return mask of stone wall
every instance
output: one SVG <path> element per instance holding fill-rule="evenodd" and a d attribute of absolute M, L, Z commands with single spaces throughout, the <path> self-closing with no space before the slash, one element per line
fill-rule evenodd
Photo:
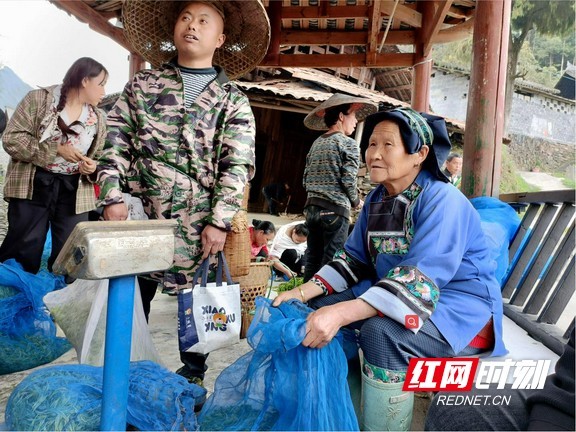
<path fill-rule="evenodd" d="M 536 168 L 544 172 L 565 173 L 569 178 L 576 161 L 575 146 L 571 144 L 556 142 L 515 134 L 510 134 L 511 142 L 508 148 L 509 153 L 512 157 L 516 164 L 517 168 L 523 171 L 529 171 Z"/>
<path fill-rule="evenodd" d="M 521 134 L 548 139 L 554 142 L 576 143 L 576 120 L 574 103 L 566 100 L 559 100 L 541 93 L 523 94 L 517 90 L 513 98 L 508 130 L 509 134 Z M 432 110 L 440 115 L 463 121 L 465 121 L 467 112 L 467 102 L 469 87 L 469 76 L 462 73 L 450 72 L 434 69 L 431 76 L 430 103 Z"/>

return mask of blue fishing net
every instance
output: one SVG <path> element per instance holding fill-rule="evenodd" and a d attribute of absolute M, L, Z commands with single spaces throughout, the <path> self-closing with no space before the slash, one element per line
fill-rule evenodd
<path fill-rule="evenodd" d="M 490 252 L 491 257 L 496 261 L 496 277 L 501 284 L 505 277 L 509 266 L 509 247 L 517 231 L 520 224 L 520 218 L 516 212 L 510 205 L 492 197 L 477 197 L 470 200 L 480 215 L 482 229 L 485 234 Z"/>
<path fill-rule="evenodd" d="M 270 300 L 257 296 L 255 316 L 249 329 L 247 339 L 253 350 L 239 359 L 220 374 L 216 381 L 213 394 L 206 402 L 198 420 L 201 430 L 359 430 L 347 383 L 347 361 L 341 343 L 341 338 L 336 338 L 323 349 L 311 349 L 301 345 L 305 335 L 306 317 L 312 310 L 298 301 L 283 303 L 277 308 L 271 306 Z"/>
<path fill-rule="evenodd" d="M 77 431 L 100 430 L 100 419 L 101 413 L 103 368 L 86 365 L 59 365 L 44 368 L 33 372 L 15 388 L 7 402 L 5 417 L 8 430 L 53 431 L 73 430 Z M 194 409 L 195 401 L 205 398 L 206 390 L 194 384 L 189 384 L 186 379 L 150 361 L 132 362 L 130 366 L 129 388 L 127 408 L 127 422 L 139 430 L 198 430 Z"/>
<path fill-rule="evenodd" d="M 0 265 L 0 375 L 11 373 L 32 368 L 52 361 L 71 349 L 69 342 L 64 338 L 56 337 L 56 328 L 43 301 L 44 295 L 54 290 L 62 288 L 66 285 L 63 276 L 56 276 L 43 269 L 36 275 L 24 271 L 21 265 L 11 258 Z"/>

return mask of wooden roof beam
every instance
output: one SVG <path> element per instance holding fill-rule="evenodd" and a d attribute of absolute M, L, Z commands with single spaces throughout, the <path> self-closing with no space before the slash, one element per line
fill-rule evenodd
<path fill-rule="evenodd" d="M 411 83 L 403 85 L 391 87 L 385 87 L 385 93 L 387 93 L 393 91 L 410 90 L 412 89 L 412 85 Z"/>
<path fill-rule="evenodd" d="M 281 46 L 292 45 L 299 45 L 303 46 L 316 45 L 365 45 L 369 34 L 367 31 L 338 31 L 322 30 L 318 31 L 296 30 L 285 29 L 282 31 L 280 44 Z M 388 33 L 385 43 L 387 45 L 413 45 L 415 41 L 415 34 L 413 30 L 393 30 Z M 380 39 L 383 32 L 379 32 L 377 39 Z"/>
<path fill-rule="evenodd" d="M 373 63 L 366 65 L 366 54 L 360 54 L 279 54 L 278 62 L 273 63 L 266 59 L 259 65 L 262 67 L 297 67 L 320 68 L 357 67 L 368 67 L 372 68 L 391 67 L 408 67 L 414 65 L 414 54 L 410 53 L 386 53 L 376 55 Z"/>
<path fill-rule="evenodd" d="M 431 23 L 427 23 L 426 29 L 423 32 L 422 38 L 421 42 L 423 43 L 423 54 L 426 58 L 429 54 L 433 45 L 433 40 L 439 32 L 442 25 L 443 25 L 445 17 L 452 4 L 452 0 L 445 0 L 438 2 L 434 2 L 435 11 Z"/>
<path fill-rule="evenodd" d="M 271 61 L 277 61 L 277 58 L 280 52 L 280 47 L 281 43 L 280 39 L 282 34 L 281 11 L 282 5 L 281 0 L 271 0 L 267 12 L 270 22 L 271 32 L 270 41 L 267 52 L 266 57 L 271 59 Z"/>
<path fill-rule="evenodd" d="M 366 57 L 365 64 L 371 64 L 375 62 L 376 56 L 378 53 L 378 36 L 380 32 L 381 24 L 381 11 L 380 7 L 382 2 L 378 1 L 374 1 L 371 7 L 369 22 L 369 28 L 367 36 L 366 45 L 366 51 L 365 55 Z"/>
<path fill-rule="evenodd" d="M 401 21 L 413 27 L 418 28 L 422 28 L 422 14 L 419 12 L 408 7 L 404 5 L 398 4 L 394 13 L 394 19 Z M 378 1 L 380 4 L 380 9 L 381 13 L 385 14 L 389 17 L 394 9 L 394 1 Z"/>
<path fill-rule="evenodd" d="M 109 23 L 106 18 L 82 1 L 66 0 L 48 0 L 59 8 L 72 15 L 81 21 L 88 24 L 90 28 L 99 33 L 110 38 L 129 51 L 133 50 L 125 38 L 122 30 Z"/>

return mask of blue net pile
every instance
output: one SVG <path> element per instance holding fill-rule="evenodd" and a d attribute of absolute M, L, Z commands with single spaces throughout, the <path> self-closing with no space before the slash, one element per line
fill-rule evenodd
<path fill-rule="evenodd" d="M 0 375 L 11 373 L 32 368 L 52 361 L 71 349 L 69 342 L 64 338 L 56 337 L 56 328 L 50 315 L 43 302 L 44 295 L 65 285 L 63 276 L 56 276 L 43 269 L 36 275 L 24 271 L 21 265 L 11 258 L 0 265 Z"/>
<path fill-rule="evenodd" d="M 482 229 L 486 237 L 491 256 L 496 262 L 496 278 L 502 284 L 509 266 L 509 247 L 517 231 L 520 224 L 520 218 L 514 209 L 509 205 L 495 198 L 489 197 L 479 197 L 470 199 L 470 201 L 480 215 Z"/>
<path fill-rule="evenodd" d="M 249 329 L 247 339 L 253 350 L 239 359 L 220 374 L 216 381 L 213 394 L 206 402 L 198 420 L 201 430 L 359 430 L 347 383 L 347 362 L 340 339 L 335 339 L 323 349 L 311 349 L 301 345 L 305 335 L 306 316 L 313 310 L 299 302 L 293 301 L 281 304 L 278 308 L 272 307 L 270 300 L 257 296 L 255 316 Z"/>
<path fill-rule="evenodd" d="M 78 431 L 100 430 L 100 419 L 101 413 L 103 368 L 86 365 L 59 365 L 44 368 L 33 372 L 18 385 L 12 393 L 7 403 L 5 417 L 8 430 L 53 431 L 73 430 Z M 130 368 L 129 388 L 127 410 L 127 422 L 139 430 L 197 430 L 198 427 L 194 411 L 195 399 L 203 400 L 207 391 L 196 385 L 188 383 L 186 379 L 150 361 L 132 362 Z"/>

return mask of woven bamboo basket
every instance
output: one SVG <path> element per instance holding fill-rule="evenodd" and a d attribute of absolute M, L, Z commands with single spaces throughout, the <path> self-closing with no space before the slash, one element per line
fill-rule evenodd
<path fill-rule="evenodd" d="M 245 338 L 255 310 L 255 300 L 257 296 L 265 296 L 271 275 L 270 262 L 251 262 L 249 268 L 249 273 L 248 275 L 235 278 L 235 281 L 239 283 L 241 292 L 242 325 L 240 337 Z"/>
<path fill-rule="evenodd" d="M 223 251 L 228 264 L 231 276 L 235 278 L 249 275 L 250 267 L 251 252 L 250 243 L 250 233 L 248 227 L 248 223 L 246 211 L 240 210 L 231 221 L 232 229 L 227 236 Z"/>
<path fill-rule="evenodd" d="M 228 264 L 231 276 L 235 278 L 248 275 L 250 268 L 251 253 L 249 227 L 247 215 L 247 211 L 250 189 L 250 185 L 248 182 L 245 186 L 241 210 L 236 213 L 231 222 L 231 230 L 227 236 L 223 251 Z"/>

